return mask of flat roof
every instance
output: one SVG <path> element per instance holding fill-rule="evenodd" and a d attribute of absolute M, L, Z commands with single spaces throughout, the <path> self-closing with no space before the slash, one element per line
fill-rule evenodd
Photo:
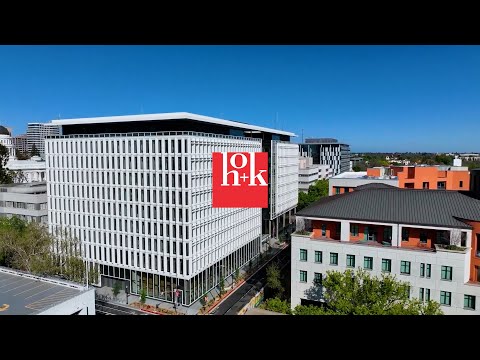
<path fill-rule="evenodd" d="M 387 175 L 383 176 L 369 176 L 368 177 L 367 172 L 361 171 L 363 172 L 344 172 L 333 177 L 330 179 L 348 179 L 369 180 L 396 180 L 399 178 L 396 176 L 391 176 Z"/>
<path fill-rule="evenodd" d="M 81 285 L 49 279 L 42 278 L 28 274 L 4 268 L 0 268 L 0 315 L 34 315 L 42 312 L 56 305 L 72 298 L 84 291 L 84 289 Z"/>
<path fill-rule="evenodd" d="M 173 113 L 162 113 L 152 114 L 130 115 L 114 116 L 102 117 L 81 118 L 58 120 L 52 120 L 52 124 L 61 126 L 66 125 L 92 124 L 125 122 L 146 121 L 179 120 L 187 119 L 221 125 L 265 132 L 289 136 L 293 137 L 298 135 L 290 132 L 248 124 L 241 122 L 217 118 L 201 115 L 185 112 L 175 112 Z"/>

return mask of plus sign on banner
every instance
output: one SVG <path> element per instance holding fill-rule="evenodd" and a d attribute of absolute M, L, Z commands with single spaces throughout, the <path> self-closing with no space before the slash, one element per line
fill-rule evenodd
<path fill-rule="evenodd" d="M 214 152 L 212 168 L 213 172 L 213 191 L 212 196 L 213 202 L 212 207 L 217 208 L 268 208 L 268 153 L 264 152 Z"/>

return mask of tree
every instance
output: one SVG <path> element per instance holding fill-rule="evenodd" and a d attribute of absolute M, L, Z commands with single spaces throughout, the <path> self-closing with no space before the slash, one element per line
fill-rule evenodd
<path fill-rule="evenodd" d="M 324 309 L 324 308 L 312 305 L 307 305 L 309 306 L 303 305 L 297 305 L 293 311 L 294 316 L 295 315 L 333 315 L 337 314 L 333 311 Z"/>
<path fill-rule="evenodd" d="M 7 163 L 9 159 L 9 154 L 8 150 L 4 145 L 0 144 L 0 184 L 8 184 L 13 183 L 13 179 L 11 173 L 6 166 Z"/>
<path fill-rule="evenodd" d="M 16 152 L 16 156 L 18 160 L 26 160 L 30 159 L 30 155 L 28 153 L 24 153 L 18 150 Z"/>
<path fill-rule="evenodd" d="M 262 306 L 264 309 L 275 312 L 285 314 L 292 314 L 291 310 L 290 305 L 286 300 L 281 300 L 280 298 L 276 297 L 275 298 L 267 299 Z"/>
<path fill-rule="evenodd" d="M 40 153 L 35 144 L 33 144 L 30 151 L 30 155 L 31 157 L 36 156 L 40 156 Z"/>
<path fill-rule="evenodd" d="M 275 297 L 277 297 L 281 298 L 283 294 L 285 289 L 284 288 L 281 281 L 281 276 L 280 269 L 277 263 L 272 263 L 272 264 L 268 266 L 266 270 L 267 276 L 266 286 L 270 289 L 275 292 Z"/>
<path fill-rule="evenodd" d="M 239 281 L 240 279 L 240 270 L 238 267 L 235 271 L 234 275 L 234 279 L 235 283 Z"/>
<path fill-rule="evenodd" d="M 140 293 L 140 302 L 141 304 L 145 304 L 146 300 L 146 294 L 147 296 L 146 289 L 142 287 Z"/>
<path fill-rule="evenodd" d="M 113 286 L 112 291 L 113 297 L 116 299 L 121 290 L 122 286 L 121 286 L 120 282 L 116 281 Z"/>
<path fill-rule="evenodd" d="M 299 196 L 297 210 L 300 210 L 308 206 L 312 203 L 320 199 L 320 198 L 328 196 L 329 187 L 328 184 L 328 180 L 323 179 L 321 180 L 317 180 L 314 184 L 310 186 L 307 193 L 301 192 L 300 191 Z"/>
<path fill-rule="evenodd" d="M 220 279 L 219 284 L 219 288 L 220 296 L 222 296 L 225 292 L 225 280 L 223 276 L 221 276 Z"/>
<path fill-rule="evenodd" d="M 27 181 L 27 179 L 24 173 L 20 170 L 16 171 L 11 171 L 9 172 L 12 179 L 13 183 L 26 183 Z"/>
<path fill-rule="evenodd" d="M 389 274 L 382 274 L 380 278 L 372 276 L 366 271 L 359 268 L 356 272 L 349 270 L 343 272 L 331 271 L 327 271 L 327 275 L 323 282 L 325 290 L 324 297 L 327 309 L 324 313 L 331 313 L 347 315 L 411 315 L 426 314 L 435 315 L 443 314 L 437 302 L 432 301 L 423 303 L 416 299 L 409 299 L 409 292 L 410 286 L 408 282 L 397 281 L 395 277 Z"/>
<path fill-rule="evenodd" d="M 82 257 L 80 241 L 70 235 L 68 231 L 58 231 L 55 235 L 48 232 L 47 226 L 34 222 L 27 222 L 16 217 L 8 219 L 4 218 L 0 219 L 0 257 L 2 265 L 44 276 L 60 276 L 68 280 L 81 283 L 98 283 L 98 265 L 90 266 L 88 272 L 88 280 L 86 264 Z"/>

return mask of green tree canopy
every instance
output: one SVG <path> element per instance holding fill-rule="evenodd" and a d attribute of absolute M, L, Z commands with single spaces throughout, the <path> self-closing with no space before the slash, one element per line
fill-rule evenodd
<path fill-rule="evenodd" d="M 35 144 L 33 144 L 30 151 L 30 155 L 31 157 L 36 156 L 40 156 L 40 153 L 38 149 Z"/>
<path fill-rule="evenodd" d="M 268 266 L 266 270 L 267 276 L 266 286 L 270 289 L 275 292 L 277 298 L 282 296 L 285 289 L 284 288 L 281 281 L 281 274 L 280 269 L 277 263 L 273 263 Z"/>
<path fill-rule="evenodd" d="M 7 169 L 6 165 L 9 159 L 9 154 L 8 150 L 4 145 L 0 144 L 0 184 L 8 184 L 13 183 L 13 178 L 12 173 Z"/>
<path fill-rule="evenodd" d="M 318 313 L 327 314 L 350 315 L 418 315 L 422 314 L 431 315 L 437 315 L 442 314 L 439 304 L 431 300 L 423 303 L 416 299 L 410 299 L 409 294 L 409 283 L 396 280 L 395 277 L 389 274 L 383 274 L 379 277 L 373 276 L 368 272 L 360 268 L 356 271 L 348 270 L 344 272 L 332 271 L 327 271 L 327 275 L 323 282 L 324 292 L 324 299 L 327 307 L 324 309 L 318 308 Z M 305 314 L 308 309 L 300 308 L 296 308 L 294 313 Z"/>
<path fill-rule="evenodd" d="M 323 197 L 328 196 L 328 192 L 329 186 L 328 180 L 323 179 L 321 180 L 317 180 L 314 184 L 310 186 L 307 193 L 301 192 L 299 194 L 299 198 L 298 203 L 297 210 L 300 210 L 308 206 L 312 203 L 318 200 Z"/>

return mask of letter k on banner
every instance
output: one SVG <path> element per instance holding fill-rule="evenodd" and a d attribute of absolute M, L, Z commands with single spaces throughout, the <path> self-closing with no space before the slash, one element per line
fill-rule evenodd
<path fill-rule="evenodd" d="M 213 202 L 212 207 L 217 208 L 268 208 L 268 152 L 214 152 L 212 168 L 213 172 L 213 192 L 212 196 Z"/>

